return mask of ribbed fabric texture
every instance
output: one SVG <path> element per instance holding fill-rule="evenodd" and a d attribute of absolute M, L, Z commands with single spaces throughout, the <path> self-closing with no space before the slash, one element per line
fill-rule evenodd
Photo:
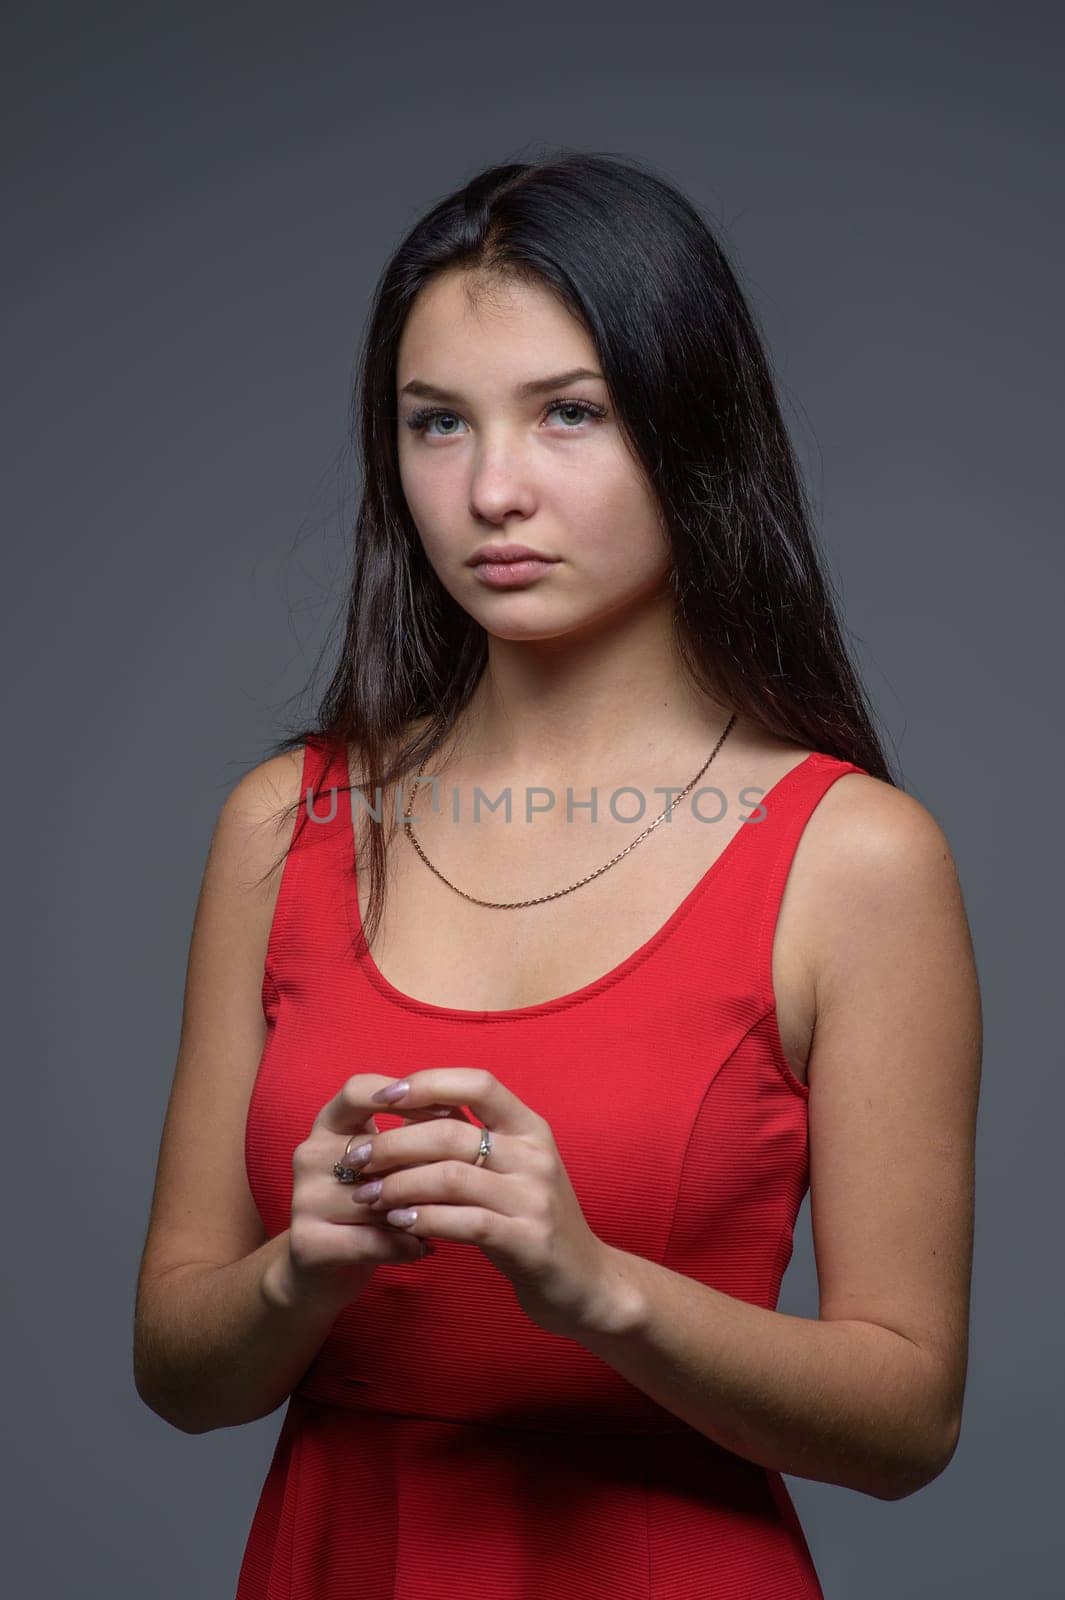
<path fill-rule="evenodd" d="M 792 1075 L 780 1046 L 771 974 L 773 936 L 788 871 L 808 816 L 837 777 L 865 769 L 820 753 L 811 754 L 761 798 L 764 820 L 744 824 L 657 934 L 607 975 L 554 1001 L 503 1012 L 453 1010 L 403 996 L 352 943 L 359 924 L 350 797 L 345 752 L 306 747 L 303 792 L 324 785 L 313 822 L 301 814 L 277 898 L 261 993 L 269 1031 L 247 1114 L 245 1154 L 249 1184 L 271 1237 L 290 1223 L 293 1154 L 323 1104 L 360 1070 L 397 1075 L 433 1063 L 484 1066 L 548 1120 L 590 1228 L 605 1241 L 751 1303 L 774 1309 L 808 1179 L 807 1086 Z M 783 1478 L 714 1444 L 572 1340 L 545 1333 L 520 1310 L 510 1285 L 476 1247 L 438 1240 L 434 1257 L 378 1268 L 367 1287 L 341 1314 L 290 1399 L 248 1537 L 235 1600 L 429 1600 L 486 1593 L 493 1600 L 690 1600 L 814 1600 L 823 1593 Z M 403 1125 L 396 1114 L 379 1112 L 380 1129 Z"/>

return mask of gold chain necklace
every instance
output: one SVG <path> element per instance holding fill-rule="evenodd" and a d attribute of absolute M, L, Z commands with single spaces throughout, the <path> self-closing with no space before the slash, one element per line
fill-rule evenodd
<path fill-rule="evenodd" d="M 507 909 L 526 907 L 554 899 L 574 891 L 612 867 L 648 835 L 691 790 L 713 760 L 736 720 L 735 712 L 731 717 L 706 763 L 683 790 L 641 834 L 603 866 L 566 888 L 532 899 L 515 902 L 492 902 L 472 896 L 451 883 L 431 862 L 414 836 L 409 825 L 416 792 L 422 781 L 422 771 L 416 778 L 402 819 L 406 836 L 423 861 L 438 878 L 462 897 L 476 904 L 492 908 Z"/>

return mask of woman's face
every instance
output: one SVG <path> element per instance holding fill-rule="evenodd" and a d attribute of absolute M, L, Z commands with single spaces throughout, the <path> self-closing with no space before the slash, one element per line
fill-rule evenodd
<path fill-rule="evenodd" d="M 594 346 L 574 317 L 544 288 L 514 282 L 490 287 L 477 279 L 477 299 L 470 299 L 471 276 L 453 270 L 432 280 L 417 297 L 402 332 L 397 361 L 398 453 L 402 487 L 429 562 L 449 594 L 492 635 L 513 640 L 561 637 L 662 597 L 670 564 L 669 546 L 654 496 L 615 419 Z M 468 563 L 479 546 L 521 544 L 553 559 L 532 573 L 512 571 L 505 587 Z M 592 374 L 541 387 L 543 380 L 584 368 Z"/>

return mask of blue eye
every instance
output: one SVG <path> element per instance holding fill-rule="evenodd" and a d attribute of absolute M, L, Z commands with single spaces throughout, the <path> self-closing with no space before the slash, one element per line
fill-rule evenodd
<path fill-rule="evenodd" d="M 580 416 L 601 419 L 606 415 L 605 409 L 586 400 L 559 398 L 550 402 L 545 408 L 543 415 L 546 416 L 557 410 L 576 411 Z M 429 423 L 439 418 L 459 420 L 456 413 L 439 408 L 421 407 L 411 412 L 406 419 L 407 427 L 416 432 L 426 432 Z M 566 426 L 562 431 L 579 431 L 578 426 Z M 435 436 L 444 437 L 449 436 L 450 431 Z"/>

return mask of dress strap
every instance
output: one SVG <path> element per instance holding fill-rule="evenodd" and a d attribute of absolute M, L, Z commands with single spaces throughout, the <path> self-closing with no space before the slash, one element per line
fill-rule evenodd
<path fill-rule="evenodd" d="M 314 863 L 323 860 L 321 852 L 316 858 L 312 847 L 338 837 L 338 828 L 343 825 L 345 795 L 332 795 L 323 780 L 330 778 L 331 753 L 318 739 L 304 743 L 299 793 L 273 911 L 264 965 L 263 1004 L 275 1003 L 292 961 L 293 952 L 299 949 L 308 912 L 306 904 L 309 888 L 313 899 L 314 880 L 307 882 Z"/>
<path fill-rule="evenodd" d="M 853 773 L 868 775 L 866 769 L 845 760 L 818 752 L 795 773 L 796 782 L 788 787 L 786 804 L 775 806 L 772 816 L 773 836 L 765 861 L 761 908 L 755 950 L 758 986 L 767 1005 L 775 1004 L 772 976 L 772 958 L 775 933 L 786 884 L 801 837 L 812 814 L 828 789 L 841 777 Z"/>
<path fill-rule="evenodd" d="M 305 744 L 300 794 L 300 814 L 297 824 L 297 832 L 309 832 L 318 838 L 337 835 L 345 826 L 348 803 L 346 788 L 348 781 L 346 754 L 344 749 L 315 738 Z"/>

